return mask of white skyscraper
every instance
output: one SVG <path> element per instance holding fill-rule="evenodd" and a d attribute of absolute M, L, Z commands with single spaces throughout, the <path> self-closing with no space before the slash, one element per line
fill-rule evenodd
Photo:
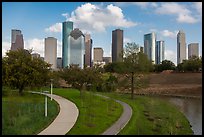
<path fill-rule="evenodd" d="M 156 35 L 153 31 L 152 33 L 146 34 L 144 36 L 144 53 L 147 54 L 149 60 L 150 59 L 155 65 L 156 58 L 155 54 L 156 40 Z"/>
<path fill-rule="evenodd" d="M 49 38 L 45 38 L 45 56 L 44 60 L 49 63 L 52 64 L 51 68 L 54 69 L 58 68 L 57 67 L 57 39 L 53 37 L 47 37 Z"/>
<path fill-rule="evenodd" d="M 177 64 L 182 63 L 182 61 L 186 59 L 186 42 L 185 35 L 184 31 L 180 30 L 177 35 Z"/>

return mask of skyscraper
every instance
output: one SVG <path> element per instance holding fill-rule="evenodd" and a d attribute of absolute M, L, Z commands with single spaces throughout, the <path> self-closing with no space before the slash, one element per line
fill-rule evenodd
<path fill-rule="evenodd" d="M 113 31 L 112 32 L 112 62 L 116 62 L 124 60 L 123 59 L 123 54 L 122 56 L 123 48 L 123 30 L 117 29 Z"/>
<path fill-rule="evenodd" d="M 84 63 L 85 47 L 85 37 L 83 33 L 77 28 L 76 28 L 72 31 L 71 31 L 69 36 L 68 37 L 68 66 L 71 65 L 78 65 L 82 70 L 84 67 Z"/>
<path fill-rule="evenodd" d="M 177 64 L 182 63 L 182 61 L 186 59 L 186 42 L 185 35 L 184 31 L 180 30 L 177 35 Z"/>
<path fill-rule="evenodd" d="M 11 50 L 14 51 L 21 48 L 24 49 L 24 44 L 23 35 L 21 34 L 21 30 L 12 29 L 11 40 Z"/>
<path fill-rule="evenodd" d="M 101 48 L 94 48 L 94 60 L 93 58 L 94 62 L 103 62 L 103 49 Z"/>
<path fill-rule="evenodd" d="M 164 46 L 164 41 L 156 41 L 156 64 L 161 64 L 164 59 L 164 50 L 165 46 L 164 48 L 165 44 Z"/>
<path fill-rule="evenodd" d="M 155 65 L 155 59 L 156 61 L 155 57 L 155 53 L 156 41 L 156 35 L 153 31 L 152 33 L 146 34 L 144 36 L 144 53 L 147 54 L 149 60 L 151 60 Z"/>
<path fill-rule="evenodd" d="M 197 43 L 190 43 L 188 46 L 188 59 L 190 59 L 190 57 L 195 56 L 199 57 L 199 44 Z"/>
<path fill-rule="evenodd" d="M 69 57 L 68 53 L 68 51 L 69 53 L 68 48 L 70 45 L 68 45 L 68 38 L 70 34 L 70 33 L 73 29 L 73 22 L 67 21 L 68 22 L 63 22 L 62 25 L 62 64 L 63 68 L 67 67 L 68 65 L 68 55 Z"/>
<path fill-rule="evenodd" d="M 50 64 L 52 64 L 51 68 L 54 69 L 58 68 L 57 67 L 57 39 L 53 37 L 47 37 L 49 38 L 45 38 L 45 56 L 44 60 Z"/>
<path fill-rule="evenodd" d="M 86 65 L 90 67 L 91 67 L 92 52 L 92 40 L 90 34 L 85 34 L 85 65 Z"/>

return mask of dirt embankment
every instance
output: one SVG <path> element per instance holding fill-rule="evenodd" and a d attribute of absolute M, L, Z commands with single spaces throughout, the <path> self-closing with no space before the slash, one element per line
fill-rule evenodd
<path fill-rule="evenodd" d="M 135 91 L 136 94 L 166 94 L 173 95 L 192 96 L 202 96 L 202 73 L 161 73 L 157 74 L 153 73 L 155 74 L 151 74 L 148 76 L 149 82 L 149 87 Z"/>

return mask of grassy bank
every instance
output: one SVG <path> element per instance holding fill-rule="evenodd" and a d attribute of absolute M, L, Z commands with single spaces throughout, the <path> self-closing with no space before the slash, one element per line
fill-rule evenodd
<path fill-rule="evenodd" d="M 112 97 L 125 102 L 129 104 L 132 108 L 133 110 L 133 114 L 131 119 L 124 129 L 118 134 L 125 135 L 167 135 L 171 134 L 180 135 L 189 135 L 193 134 L 188 121 L 184 115 L 173 105 L 167 102 L 149 97 L 139 96 L 135 96 L 135 99 L 133 100 L 130 99 L 130 95 L 124 94 L 106 93 L 105 95 Z"/>
<path fill-rule="evenodd" d="M 11 91 L 14 92 L 12 95 L 2 97 L 2 135 L 33 135 L 38 133 L 43 129 L 47 127 L 54 119 L 57 115 L 59 111 L 58 104 L 54 101 L 50 101 L 50 99 L 48 99 L 48 116 L 46 117 L 44 116 L 45 98 L 43 95 L 34 94 L 28 93 L 24 93 L 24 95 L 23 96 L 19 96 L 15 91 Z"/>
<path fill-rule="evenodd" d="M 72 89 L 53 89 L 53 93 L 61 96 L 66 98 L 70 100 L 76 104 L 79 110 L 79 116 L 75 125 L 74 126 L 67 134 L 88 135 L 97 135 L 102 133 L 108 128 L 116 121 L 117 121 L 120 116 L 122 113 L 122 106 L 113 100 L 107 99 L 97 96 L 94 95 L 93 92 L 84 92 L 82 97 L 81 98 L 80 93 L 78 90 Z"/>

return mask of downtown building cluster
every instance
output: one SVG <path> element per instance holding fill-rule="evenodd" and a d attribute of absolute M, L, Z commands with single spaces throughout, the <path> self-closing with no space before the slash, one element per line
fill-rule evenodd
<path fill-rule="evenodd" d="M 55 70 L 68 67 L 71 65 L 76 65 L 83 69 L 84 66 L 91 67 L 97 65 L 102 67 L 106 64 L 113 62 L 119 62 L 123 60 L 121 53 L 123 52 L 123 30 L 117 29 L 112 31 L 112 57 L 103 57 L 103 50 L 101 47 L 97 47 L 93 48 L 93 61 L 92 58 L 92 53 L 93 41 L 90 34 L 83 34 L 79 28 L 73 28 L 73 22 L 67 21 L 62 23 L 62 57 L 57 57 L 57 39 L 53 37 L 49 37 L 45 38 L 44 45 L 44 51 L 45 55 L 44 58 L 39 56 L 41 55 L 37 53 L 32 54 L 33 57 L 39 57 L 48 63 L 52 64 L 51 69 Z M 153 64 L 160 64 L 165 58 L 164 54 L 165 48 L 165 44 L 163 40 L 157 41 L 156 38 L 156 34 L 154 32 L 144 35 L 144 47 L 140 47 L 140 52 L 144 52 L 148 57 L 148 59 L 152 61 Z M 179 31 L 177 35 L 177 64 L 182 63 L 182 61 L 186 59 L 186 43 L 185 34 L 183 31 Z M 20 48 L 24 48 L 23 35 L 20 30 L 13 29 L 11 36 L 11 50 L 16 50 Z M 188 58 L 195 56 L 199 56 L 199 50 L 198 43 L 190 43 L 188 46 Z"/>

